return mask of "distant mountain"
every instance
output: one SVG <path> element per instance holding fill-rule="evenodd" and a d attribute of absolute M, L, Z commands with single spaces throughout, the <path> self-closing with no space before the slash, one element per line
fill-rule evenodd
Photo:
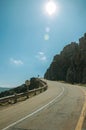
<path fill-rule="evenodd" d="M 0 92 L 3 92 L 10 89 L 11 88 L 4 88 L 0 87 Z"/>
<path fill-rule="evenodd" d="M 84 37 L 83 37 L 79 39 L 79 43 L 73 42 L 64 47 L 60 54 L 55 55 L 51 64 L 50 63 L 50 67 L 47 70 L 44 76 L 44 78 L 51 80 L 61 80 L 72 83 L 86 83 L 86 34 L 85 32 Z"/>

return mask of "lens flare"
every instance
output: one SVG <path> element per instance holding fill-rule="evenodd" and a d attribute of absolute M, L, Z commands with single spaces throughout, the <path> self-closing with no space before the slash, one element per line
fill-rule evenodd
<path fill-rule="evenodd" d="M 46 34 L 44 36 L 44 40 L 47 41 L 48 41 L 50 37 L 48 36 L 50 35 Z"/>
<path fill-rule="evenodd" d="M 45 30 L 48 34 L 50 32 L 50 28 L 48 27 L 46 27 Z"/>

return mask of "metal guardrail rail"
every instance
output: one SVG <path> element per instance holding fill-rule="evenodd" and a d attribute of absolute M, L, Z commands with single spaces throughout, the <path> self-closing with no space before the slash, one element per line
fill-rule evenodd
<path fill-rule="evenodd" d="M 27 92 L 16 94 L 13 95 L 0 98 L 0 105 L 3 106 L 1 105 L 12 104 L 17 103 L 17 102 L 25 100 L 31 97 L 43 92 L 43 91 L 47 90 L 47 86 L 48 87 L 46 83 L 47 82 L 45 82 L 41 80 L 40 79 L 40 83 L 42 84 L 42 87 L 36 88 L 38 89 L 28 90 Z"/>

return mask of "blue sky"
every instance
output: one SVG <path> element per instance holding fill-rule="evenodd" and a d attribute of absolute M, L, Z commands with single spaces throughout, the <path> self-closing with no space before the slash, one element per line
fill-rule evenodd
<path fill-rule="evenodd" d="M 60 11 L 56 11 L 54 15 L 50 16 L 49 16 L 45 10 L 45 4 L 50 0 L 0 0 L 0 86 L 3 87 L 14 87 L 20 85 L 25 82 L 25 80 L 38 75 L 43 76 L 46 70 L 49 66 L 55 54 L 59 54 L 61 50 L 62 50 L 64 46 L 74 41 L 78 42 L 78 39 L 83 36 L 86 31 L 86 0 L 54 0 L 54 1 L 58 6 Z"/>

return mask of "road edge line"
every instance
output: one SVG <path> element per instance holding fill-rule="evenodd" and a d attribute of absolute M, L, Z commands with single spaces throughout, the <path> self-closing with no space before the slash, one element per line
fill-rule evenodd
<path fill-rule="evenodd" d="M 85 95 L 85 99 L 81 112 L 78 122 L 76 126 L 75 130 L 82 130 L 83 123 L 85 118 L 86 108 L 86 91 L 83 89 L 79 87 L 84 94 Z"/>

